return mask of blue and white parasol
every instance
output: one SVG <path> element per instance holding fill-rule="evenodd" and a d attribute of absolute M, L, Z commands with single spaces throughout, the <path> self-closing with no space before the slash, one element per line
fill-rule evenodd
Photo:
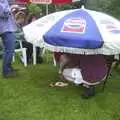
<path fill-rule="evenodd" d="M 120 54 L 120 21 L 104 13 L 94 11 L 81 8 L 81 9 L 68 10 L 59 12 L 53 13 L 41 18 L 34 22 L 28 25 L 23 28 L 25 35 L 26 40 L 38 46 L 44 46 L 48 49 L 52 51 L 60 52 L 64 52 L 78 54 L 104 54 L 109 55 L 116 54 Z"/>

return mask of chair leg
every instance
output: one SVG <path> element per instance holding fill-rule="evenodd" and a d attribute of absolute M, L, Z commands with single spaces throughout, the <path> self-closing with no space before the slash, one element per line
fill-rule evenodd
<path fill-rule="evenodd" d="M 53 56 L 53 65 L 56 66 L 57 65 L 54 55 Z"/>
<path fill-rule="evenodd" d="M 108 65 L 108 69 L 106 77 L 103 84 L 102 90 L 104 91 L 106 83 L 107 83 L 108 79 L 109 76 L 111 72 L 112 64 L 114 62 L 111 61 Z"/>
<path fill-rule="evenodd" d="M 104 91 L 107 81 L 107 77 L 103 83 L 102 91 Z"/>
<path fill-rule="evenodd" d="M 45 48 L 44 47 L 40 49 L 42 50 L 41 56 L 42 58 L 45 53 Z"/>
<path fill-rule="evenodd" d="M 36 47 L 37 46 L 33 45 L 33 64 L 36 65 Z"/>
<path fill-rule="evenodd" d="M 22 52 L 23 54 L 24 66 L 27 67 L 27 59 L 26 48 L 24 48 Z"/>
<path fill-rule="evenodd" d="M 13 56 L 12 61 L 15 62 L 15 56 Z"/>

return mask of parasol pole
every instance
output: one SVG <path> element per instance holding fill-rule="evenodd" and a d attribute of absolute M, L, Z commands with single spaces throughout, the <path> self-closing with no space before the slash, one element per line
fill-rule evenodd
<path fill-rule="evenodd" d="M 61 5 L 59 4 L 57 5 L 55 5 L 55 12 L 56 12 L 60 11 L 61 7 Z"/>
<path fill-rule="evenodd" d="M 80 7 L 83 9 L 85 9 L 85 6 L 83 5 Z"/>
<path fill-rule="evenodd" d="M 46 15 L 48 15 L 48 6 L 50 5 L 46 4 Z M 48 54 L 46 50 L 46 55 L 47 53 L 46 57 L 48 63 Z M 45 48 L 43 48 L 44 52 L 43 53 L 45 52 Z"/>
<path fill-rule="evenodd" d="M 46 15 L 48 15 L 48 6 L 50 5 L 46 4 Z"/>

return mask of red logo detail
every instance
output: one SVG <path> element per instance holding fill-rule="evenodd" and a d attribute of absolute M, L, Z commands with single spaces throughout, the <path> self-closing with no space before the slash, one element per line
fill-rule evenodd
<path fill-rule="evenodd" d="M 86 20 L 82 18 L 70 18 L 65 21 L 63 26 L 61 32 L 65 32 L 76 33 L 84 33 L 86 28 Z"/>

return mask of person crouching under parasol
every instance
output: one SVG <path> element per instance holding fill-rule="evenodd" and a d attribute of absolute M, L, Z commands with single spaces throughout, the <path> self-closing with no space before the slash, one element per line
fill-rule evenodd
<path fill-rule="evenodd" d="M 105 79 L 107 74 L 108 70 L 107 62 L 104 56 L 102 55 L 80 55 L 76 54 L 60 53 L 55 53 L 54 56 L 58 64 L 58 61 L 60 66 L 59 73 L 65 78 L 63 79 L 69 80 L 76 84 L 82 84 L 83 88 L 83 91 L 81 97 L 84 98 L 88 98 L 95 95 L 94 86 L 98 84 Z"/>

